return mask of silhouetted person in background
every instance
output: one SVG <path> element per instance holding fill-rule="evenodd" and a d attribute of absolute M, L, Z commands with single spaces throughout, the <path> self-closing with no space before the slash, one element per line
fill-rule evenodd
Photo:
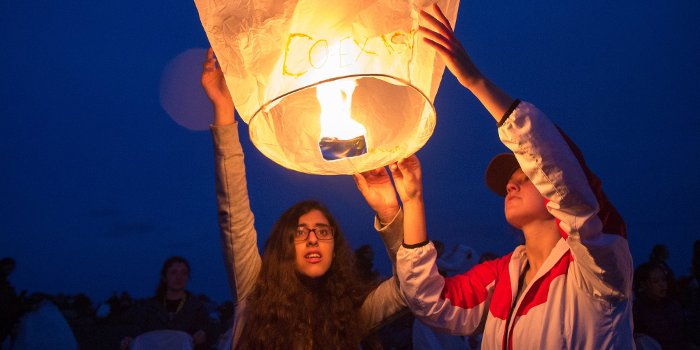
<path fill-rule="evenodd" d="M 480 256 L 479 261 L 478 263 L 480 264 L 484 262 L 494 260 L 498 258 L 499 257 L 496 253 L 490 252 L 485 252 Z"/>
<path fill-rule="evenodd" d="M 670 267 L 667 262 L 670 254 L 667 246 L 663 244 L 656 244 L 652 249 L 649 258 L 649 262 L 653 264 L 657 265 L 664 269 L 664 273 L 666 277 L 668 285 L 668 293 L 669 297 L 673 298 L 677 298 L 677 281 L 674 273 Z"/>
<path fill-rule="evenodd" d="M 649 258 L 649 262 L 660 265 L 668 266 L 666 262 L 670 255 L 667 246 L 663 244 L 656 244 L 652 249 Z"/>
<path fill-rule="evenodd" d="M 663 349 L 687 349 L 688 347 L 684 316 L 680 304 L 669 295 L 668 279 L 666 269 L 658 263 L 647 262 L 639 266 L 635 272 L 635 299 L 633 305 L 634 329 L 635 335 L 646 335 L 655 339 Z"/>
<path fill-rule="evenodd" d="M 379 273 L 373 266 L 374 252 L 371 246 L 367 244 L 361 246 L 355 250 L 355 264 L 357 268 L 358 273 L 361 280 L 366 283 L 378 283 L 380 278 Z"/>
<path fill-rule="evenodd" d="M 190 274 L 190 265 L 183 257 L 175 256 L 167 259 L 164 263 L 160 273 L 160 280 L 156 291 L 156 295 L 139 305 L 136 315 L 136 335 L 156 330 L 176 330 L 185 332 L 190 334 L 196 349 L 206 349 L 211 338 L 208 334 L 210 330 L 209 320 L 207 310 L 199 299 L 186 289 Z M 128 348 L 132 341 L 132 337 L 125 337 L 121 343 L 122 350 Z"/>
<path fill-rule="evenodd" d="M 109 313 L 107 317 L 107 321 L 112 324 L 122 325 L 129 322 L 129 312 L 134 305 L 134 300 L 128 293 L 124 291 L 120 295 L 115 292 L 112 295 L 106 302 L 109 306 Z"/>
<path fill-rule="evenodd" d="M 222 303 L 217 307 L 217 311 L 219 316 L 219 325 L 218 334 L 224 334 L 228 330 L 232 328 L 233 324 L 233 318 L 235 310 L 235 305 L 232 301 L 228 300 Z"/>
<path fill-rule="evenodd" d="M 14 288 L 9 281 L 9 277 L 14 270 L 15 266 L 15 260 L 9 257 L 5 257 L 0 262 L 0 345 L 4 342 L 6 337 L 11 336 L 12 330 L 22 314 L 22 309 L 21 300 Z"/>
<path fill-rule="evenodd" d="M 404 340 L 394 336 L 400 332 L 395 328 L 401 325 L 400 317 L 395 316 L 382 322 L 382 326 L 376 327 L 375 331 L 365 336 L 361 342 L 361 348 L 365 350 L 379 350 L 387 348 L 397 348 L 396 344 L 401 344 Z M 359 280 L 368 285 L 377 285 L 382 279 L 379 273 L 374 267 L 373 261 L 375 256 L 373 249 L 370 245 L 366 244 L 355 249 L 355 264 Z M 406 309 L 404 315 L 410 315 Z"/>
<path fill-rule="evenodd" d="M 76 319 L 94 319 L 95 315 L 95 311 L 93 307 L 92 301 L 87 295 L 83 293 L 79 293 L 72 299 L 71 308 L 74 310 Z"/>
<path fill-rule="evenodd" d="M 439 273 L 443 276 L 447 277 L 463 273 L 467 271 L 476 264 L 476 253 L 473 248 L 470 247 L 463 244 L 456 244 L 446 253 L 443 247 L 442 252 L 438 251 L 438 255 L 437 262 Z"/>
<path fill-rule="evenodd" d="M 690 274 L 679 281 L 680 300 L 686 316 L 689 340 L 695 347 L 700 348 L 700 240 L 696 240 L 693 246 L 693 250 L 691 262 Z"/>

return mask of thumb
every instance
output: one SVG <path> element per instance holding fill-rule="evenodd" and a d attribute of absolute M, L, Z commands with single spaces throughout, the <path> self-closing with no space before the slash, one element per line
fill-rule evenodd
<path fill-rule="evenodd" d="M 389 166 L 391 173 L 391 174 L 394 179 L 399 179 L 400 181 L 403 177 L 403 174 L 400 168 L 399 167 L 398 162 L 396 162 L 389 165 Z"/>
<path fill-rule="evenodd" d="M 411 164 L 412 160 L 408 158 L 405 158 L 396 163 L 400 171 L 403 176 L 408 178 L 412 178 L 414 177 L 410 167 L 410 162 Z"/>
<path fill-rule="evenodd" d="M 352 176 L 358 189 L 362 192 L 366 192 L 365 191 L 367 187 L 367 182 L 363 174 L 355 173 L 357 174 L 352 174 Z"/>

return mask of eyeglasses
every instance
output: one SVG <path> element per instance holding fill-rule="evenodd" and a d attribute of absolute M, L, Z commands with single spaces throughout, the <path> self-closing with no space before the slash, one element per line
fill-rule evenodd
<path fill-rule="evenodd" d="M 311 232 L 314 232 L 318 240 L 333 240 L 335 231 L 332 226 L 320 224 L 313 228 L 309 228 L 305 226 L 298 226 L 298 227 L 294 234 L 294 240 L 297 242 L 302 242 L 307 240 Z"/>

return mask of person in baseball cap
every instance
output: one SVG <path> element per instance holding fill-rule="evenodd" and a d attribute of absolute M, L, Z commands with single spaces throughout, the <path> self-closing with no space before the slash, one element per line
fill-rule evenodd
<path fill-rule="evenodd" d="M 588 182 L 596 197 L 599 207 L 598 216 L 602 222 L 603 226 L 602 232 L 619 235 L 626 238 L 627 236 L 627 230 L 625 222 L 621 215 L 607 197 L 602 187 L 602 181 L 590 169 L 586 163 L 582 153 L 578 147 L 567 134 L 557 127 L 557 130 L 569 147 L 585 174 Z M 502 197 L 505 197 L 507 193 L 506 187 L 510 178 L 521 167 L 516 158 L 512 153 L 500 153 L 493 157 L 489 163 L 485 172 L 485 183 L 490 190 Z"/>
<path fill-rule="evenodd" d="M 487 187 L 504 198 L 504 214 L 508 223 L 523 234 L 524 243 L 502 257 L 479 264 L 463 274 L 450 277 L 441 276 L 436 265 L 436 249 L 429 239 L 423 202 L 422 171 L 416 157 L 398 163 L 398 170 L 391 171 L 404 207 L 404 239 L 397 253 L 396 269 L 401 290 L 410 309 L 420 321 L 444 332 L 456 335 L 470 335 L 483 330 L 482 349 L 502 348 L 547 349 L 563 348 L 600 349 L 634 348 L 632 313 L 632 260 L 623 219 L 603 194 L 600 180 L 589 170 L 578 148 L 545 114 L 532 104 L 512 98 L 481 73 L 457 38 L 448 20 L 436 5 L 429 11 L 422 11 L 419 34 L 424 43 L 432 47 L 461 84 L 475 96 L 497 123 L 499 139 L 511 152 L 495 155 L 486 169 L 485 178 Z M 498 235 L 483 235 L 484 240 L 498 239 Z"/>

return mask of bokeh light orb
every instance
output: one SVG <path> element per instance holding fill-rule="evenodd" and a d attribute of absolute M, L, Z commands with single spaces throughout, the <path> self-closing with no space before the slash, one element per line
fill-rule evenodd
<path fill-rule="evenodd" d="M 201 88 L 200 79 L 203 64 L 206 54 L 206 49 L 198 48 L 192 48 L 181 53 L 171 60 L 164 69 L 160 81 L 160 104 L 173 121 L 184 128 L 195 131 L 207 130 L 212 121 L 213 109 L 210 102 Z"/>

